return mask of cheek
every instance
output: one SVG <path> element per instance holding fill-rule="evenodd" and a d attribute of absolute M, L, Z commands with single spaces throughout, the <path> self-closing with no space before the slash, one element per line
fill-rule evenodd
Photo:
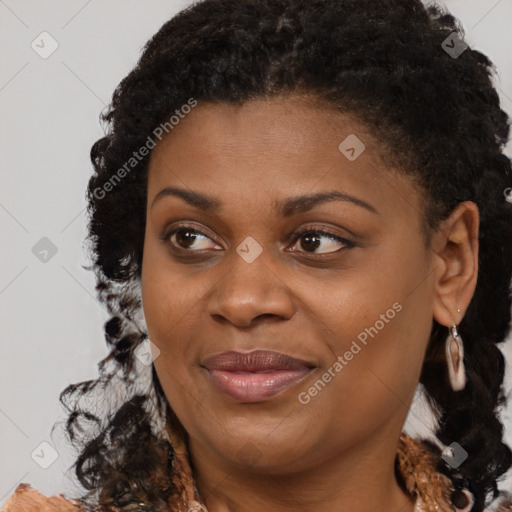
<path fill-rule="evenodd" d="M 179 387 L 180 377 L 179 373 L 185 356 L 184 348 L 177 343 L 169 340 L 179 340 L 180 319 L 187 310 L 187 293 L 181 293 L 177 294 L 175 290 L 180 289 L 178 281 L 174 273 L 169 271 L 150 250 L 146 250 L 144 256 L 141 277 L 141 289 L 143 309 L 148 334 L 151 341 L 157 348 L 159 352 L 154 362 L 158 377 L 166 395 L 171 391 Z"/>
<path fill-rule="evenodd" d="M 188 314 L 194 315 L 194 307 L 201 299 L 201 289 L 197 286 L 189 286 L 184 273 L 178 264 L 172 261 L 164 245 L 156 238 L 156 234 L 146 232 L 141 277 L 141 290 L 144 313 L 150 337 L 155 343 L 165 345 L 165 340 L 172 338 L 175 330 L 180 329 L 180 324 Z"/>
<path fill-rule="evenodd" d="M 169 400 L 179 400 L 182 395 L 188 395 L 194 387 L 190 371 L 197 355 L 197 347 L 193 346 L 192 340 L 201 338 L 200 331 L 204 318 L 205 301 L 216 281 L 208 278 L 198 279 L 198 274 L 187 272 L 183 266 L 172 261 L 166 249 L 150 241 L 145 245 L 141 279 L 141 289 L 144 315 L 150 340 L 158 347 L 160 353 L 154 362 L 160 381 Z"/>
<path fill-rule="evenodd" d="M 423 358 L 432 325 L 432 290 L 424 254 L 400 251 L 396 247 L 387 254 L 379 253 L 379 263 L 366 265 L 363 273 L 360 268 L 352 274 L 345 274 L 343 281 L 337 280 L 329 281 L 316 302 L 314 318 L 328 335 L 324 338 L 332 357 L 323 371 L 331 391 L 329 399 L 343 406 L 339 416 L 345 416 L 349 407 L 352 418 L 362 418 L 368 414 L 368 408 L 385 415 L 391 408 L 405 406 L 412 396 L 419 380 Z M 353 421 L 346 415 L 344 421 Z M 396 254 L 401 254 L 402 258 L 397 259 Z"/>
<path fill-rule="evenodd" d="M 404 419 L 418 382 L 421 369 L 422 354 L 429 331 L 424 329 L 424 338 L 411 336 L 411 323 L 415 309 L 408 300 L 392 301 L 398 295 L 392 294 L 366 301 L 366 308 L 360 310 L 359 305 L 349 308 L 350 300 L 346 300 L 343 314 L 331 312 L 334 322 L 329 323 L 329 330 L 338 334 L 326 339 L 333 357 L 308 386 L 300 390 L 303 407 L 316 417 L 330 418 L 324 423 L 328 435 L 339 436 L 340 428 L 345 434 L 344 439 L 357 439 L 376 429 L 385 422 L 397 417 Z"/>
<path fill-rule="evenodd" d="M 162 358 L 173 360 L 177 357 L 185 357 L 187 340 L 193 334 L 193 330 L 198 323 L 198 314 L 201 297 L 197 288 L 189 289 L 184 283 L 184 279 L 177 278 L 174 272 L 156 272 L 156 268 L 145 275 L 142 287 L 142 295 L 144 314 L 150 339 L 160 349 Z"/>
<path fill-rule="evenodd" d="M 198 314 L 201 298 L 198 289 L 184 285 L 186 279 L 168 265 L 158 265 L 148 258 L 142 274 L 142 293 L 144 312 L 148 333 L 151 340 L 159 349 L 159 353 L 154 362 L 156 372 L 166 398 L 172 408 L 189 432 L 195 432 L 195 418 L 203 418 L 204 408 L 196 407 L 198 396 L 189 368 L 193 356 L 189 342 L 194 336 L 194 330 L 200 324 Z"/>

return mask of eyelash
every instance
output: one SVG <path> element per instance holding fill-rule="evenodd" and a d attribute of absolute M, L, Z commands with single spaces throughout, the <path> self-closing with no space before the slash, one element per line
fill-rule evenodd
<path fill-rule="evenodd" d="M 322 228 L 311 227 L 311 226 L 300 231 L 293 233 L 288 237 L 287 242 L 288 244 L 293 243 L 293 245 L 303 236 L 309 234 L 314 234 L 328 237 L 344 245 L 346 250 L 355 247 L 356 244 L 346 239 L 328 231 Z M 186 253 L 201 253 L 202 251 L 187 250 L 180 247 L 177 247 L 170 242 L 170 239 L 172 235 L 181 230 L 187 229 L 195 233 L 211 239 L 207 234 L 190 225 L 184 224 L 179 224 L 159 237 L 162 241 L 172 246 L 173 249 Z M 340 252 L 343 248 L 338 250 L 325 253 L 318 253 L 303 251 L 292 251 L 320 257 L 323 257 Z"/>

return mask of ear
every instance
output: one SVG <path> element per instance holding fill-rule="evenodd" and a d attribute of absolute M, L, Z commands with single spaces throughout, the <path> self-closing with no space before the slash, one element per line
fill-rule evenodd
<path fill-rule="evenodd" d="M 450 215 L 440 226 L 433 236 L 431 246 L 433 251 L 434 279 L 434 293 L 433 316 L 438 323 L 447 327 L 460 322 L 473 296 L 476 286 L 478 273 L 479 227 L 479 213 L 477 205 L 469 200 L 459 204 Z M 456 310 L 460 309 L 460 313 Z"/>

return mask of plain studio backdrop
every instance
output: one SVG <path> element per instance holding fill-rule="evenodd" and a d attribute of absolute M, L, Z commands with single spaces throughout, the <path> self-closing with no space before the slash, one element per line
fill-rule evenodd
<path fill-rule="evenodd" d="M 75 0 L 57 1 L 27 0 L 0 0 L 0 30 L 2 61 L 0 72 L 1 157 L 0 202 L 1 255 L 0 276 L 0 309 L 2 332 L 0 363 L 0 508 L 19 482 L 28 482 L 46 495 L 75 490 L 69 469 L 75 457 L 58 429 L 50 436 L 52 425 L 67 418 L 58 401 L 59 394 L 68 384 L 97 378 L 97 362 L 107 355 L 102 324 L 110 317 L 95 298 L 93 273 L 81 267 L 90 264 L 83 249 L 86 233 L 85 190 L 93 168 L 88 158 L 91 145 L 104 134 L 97 118 L 109 102 L 115 87 L 136 63 L 143 45 L 166 20 L 191 2 L 171 0 Z M 509 55 L 512 45 L 512 0 L 446 0 L 445 4 L 463 23 L 467 42 L 490 57 L 498 69 L 497 85 L 504 109 L 512 116 L 512 62 Z M 410 414 L 405 429 L 413 434 L 426 429 L 416 414 Z M 506 425 L 506 442 L 512 447 L 512 411 L 511 407 L 501 413 Z M 512 366 L 512 343 L 509 339 L 501 347 Z M 505 382 L 507 391 L 512 388 L 512 370 L 509 366 Z M 512 488 L 512 472 L 500 487 Z M 512 143 L 508 143 L 507 154 L 512 157 Z M 36 455 L 45 452 L 42 463 Z"/>

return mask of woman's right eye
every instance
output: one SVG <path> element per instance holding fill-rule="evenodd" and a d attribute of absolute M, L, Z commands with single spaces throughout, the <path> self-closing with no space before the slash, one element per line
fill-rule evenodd
<path fill-rule="evenodd" d="M 208 244 L 205 242 L 209 240 L 214 243 L 217 248 L 213 247 L 214 250 L 223 249 L 213 242 L 207 235 L 193 227 L 184 225 L 185 226 L 177 226 L 166 232 L 160 239 L 172 246 L 172 247 L 182 251 L 193 252 L 205 250 L 209 249 Z"/>

